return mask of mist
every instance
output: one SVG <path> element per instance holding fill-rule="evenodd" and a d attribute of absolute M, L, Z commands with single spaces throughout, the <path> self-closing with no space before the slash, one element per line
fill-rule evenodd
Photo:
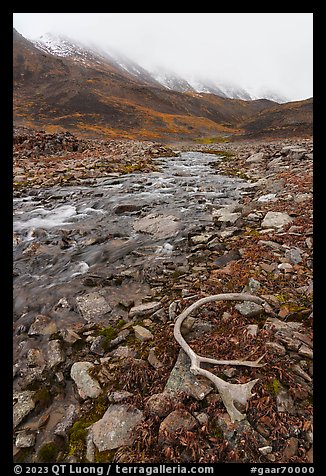
<path fill-rule="evenodd" d="M 267 91 L 271 91 L 285 97 L 290 101 L 305 99 L 313 96 L 313 13 L 308 13 L 13 13 L 13 26 L 23 35 L 29 39 L 35 39 L 48 32 L 63 35 L 86 44 L 93 44 L 105 49 L 115 49 L 129 57 L 145 68 L 151 71 L 161 68 L 174 72 L 185 78 L 190 77 L 205 78 L 237 85 L 258 96 Z"/>

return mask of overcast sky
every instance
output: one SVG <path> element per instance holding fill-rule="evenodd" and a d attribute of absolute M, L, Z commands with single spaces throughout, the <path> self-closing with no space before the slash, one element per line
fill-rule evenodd
<path fill-rule="evenodd" d="M 182 75 L 191 75 L 232 82 L 246 88 L 255 95 L 265 90 L 273 91 L 283 95 L 290 100 L 299 100 L 313 96 L 313 13 L 307 13 L 14 13 L 14 27 L 27 38 L 34 39 L 48 32 L 65 35 L 77 40 L 94 43 L 104 47 L 111 47 L 119 50 L 146 68 L 151 69 L 160 66 L 174 71 Z"/>

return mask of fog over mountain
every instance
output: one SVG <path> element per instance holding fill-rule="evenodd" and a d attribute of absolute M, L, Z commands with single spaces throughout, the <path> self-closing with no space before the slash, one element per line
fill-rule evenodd
<path fill-rule="evenodd" d="M 208 83 L 219 88 L 222 94 L 229 95 L 228 90 L 238 90 L 238 97 L 251 99 L 264 97 L 273 98 L 278 102 L 301 100 L 312 96 L 312 13 L 120 13 L 91 14 L 79 13 L 15 13 L 14 18 L 14 27 L 27 38 L 35 40 L 48 32 L 67 36 L 91 46 L 95 45 L 103 50 L 117 51 L 126 56 L 148 71 L 168 87 L 169 83 L 178 81 L 181 88 L 184 81 L 197 91 L 201 89 L 204 93 Z"/>

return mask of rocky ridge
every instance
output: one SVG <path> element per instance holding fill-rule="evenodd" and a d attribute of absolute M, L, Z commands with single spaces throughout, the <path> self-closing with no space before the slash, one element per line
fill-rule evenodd
<path fill-rule="evenodd" d="M 248 462 L 303 463 L 312 462 L 312 387 L 313 383 L 312 288 L 312 141 L 302 139 L 267 142 L 241 142 L 195 147 L 210 154 L 217 173 L 246 178 L 250 183 L 237 203 L 211 210 L 211 224 L 192 228 L 185 246 L 189 266 L 176 266 L 167 258 L 166 270 L 146 277 L 152 293 L 140 304 L 125 299 L 121 304 L 128 312 L 128 318 L 105 328 L 97 321 L 111 311 L 100 291 L 105 282 L 87 281 L 92 290 L 74 305 L 86 322 L 59 332 L 49 317 L 41 314 L 32 322 L 13 329 L 21 347 L 38 336 L 45 344 L 46 352 L 32 345 L 23 361 L 14 364 L 14 456 L 16 461 L 123 462 Z M 211 304 L 184 323 L 183 334 L 197 353 L 221 359 L 256 358 L 264 354 L 264 367 L 257 369 L 216 365 L 212 371 L 232 383 L 242 383 L 258 377 L 253 396 L 243 410 L 248 417 L 243 421 L 232 423 L 218 394 L 207 380 L 193 376 L 189 371 L 189 362 L 173 338 L 173 323 L 179 312 L 201 297 L 222 292 L 249 292 L 264 297 L 278 315 L 271 318 L 258 306 L 228 303 Z M 30 172 L 29 185 L 41 186 L 45 171 L 42 166 L 31 169 L 24 154 L 25 142 L 15 144 L 18 169 L 25 162 Z M 66 153 L 83 154 L 84 143 L 78 145 L 70 135 L 63 138 L 68 144 L 48 146 L 49 155 Z M 46 156 L 33 136 L 30 149 L 37 161 Z M 72 305 L 63 298 L 57 305 L 58 311 Z M 66 411 L 58 410 L 57 401 L 65 397 Z M 85 167 L 83 178 L 93 177 L 93 171 Z M 46 141 L 58 144 L 58 136 L 52 136 Z M 119 142 L 110 146 L 112 150 L 119 150 Z M 15 169 L 16 177 L 28 173 Z M 75 170 L 77 157 L 70 165 Z M 155 146 L 158 156 L 163 151 Z"/>

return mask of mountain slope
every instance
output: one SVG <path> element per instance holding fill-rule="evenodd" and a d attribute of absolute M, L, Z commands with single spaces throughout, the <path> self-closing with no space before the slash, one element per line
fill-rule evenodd
<path fill-rule="evenodd" d="M 253 120 L 256 115 L 276 105 L 276 103 L 267 100 L 247 101 L 225 98 L 212 94 L 191 91 L 179 92 L 163 86 L 145 70 L 126 58 L 120 57 L 94 49 L 90 50 L 62 39 L 55 45 L 51 42 L 45 46 L 35 45 L 14 30 L 13 39 L 14 94 L 14 118 L 15 122 L 32 127 L 54 130 L 67 129 L 81 133 L 126 138 L 186 138 L 224 134 L 233 134 L 242 130 L 247 120 Z"/>

